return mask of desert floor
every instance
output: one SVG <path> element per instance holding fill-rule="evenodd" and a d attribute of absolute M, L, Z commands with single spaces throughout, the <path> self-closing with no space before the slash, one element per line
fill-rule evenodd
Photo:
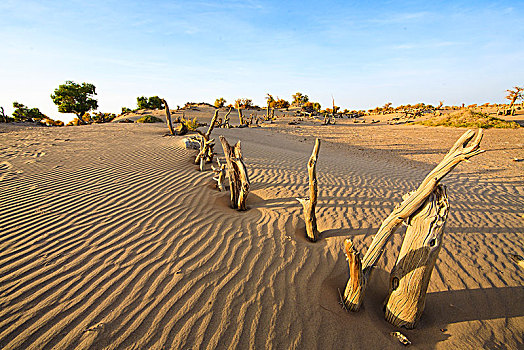
<path fill-rule="evenodd" d="M 389 332 L 399 330 L 385 322 L 382 306 L 388 287 L 388 280 L 402 241 L 404 228 L 394 234 L 373 273 L 361 311 L 348 314 L 338 302 L 349 276 L 343 248 L 344 239 L 349 236 L 363 255 L 382 221 L 405 193 L 414 189 L 465 130 L 407 125 L 355 124 L 346 119 L 328 127 L 309 120 L 288 126 L 291 116 L 257 128 L 214 129 L 211 137 L 223 135 L 232 143 L 240 140 L 251 183 L 247 212 L 230 210 L 228 193 L 216 191 L 211 171 L 199 172 L 193 161 L 197 151 L 184 148 L 183 137 L 166 136 L 166 124 L 97 124 L 86 126 L 58 128 L 0 125 L 0 348 L 5 349 L 114 349 L 211 349 L 215 348 L 298 349 L 387 349 L 404 348 Z M 431 278 L 424 313 L 416 330 L 400 330 L 413 342 L 412 349 L 521 349 L 524 341 L 524 271 L 510 259 L 510 254 L 524 255 L 524 163 L 512 160 L 524 158 L 524 129 L 486 129 L 481 147 L 488 151 L 460 165 L 442 181 L 448 188 L 450 206 L 443 246 Z M 315 244 L 305 240 L 301 205 L 294 198 L 307 195 L 307 164 L 316 137 L 323 139 L 317 166 L 319 193 L 317 217 L 322 239 Z M 213 111 L 203 108 L 193 114 L 208 123 Z M 223 154 L 219 142 L 214 150 Z"/>

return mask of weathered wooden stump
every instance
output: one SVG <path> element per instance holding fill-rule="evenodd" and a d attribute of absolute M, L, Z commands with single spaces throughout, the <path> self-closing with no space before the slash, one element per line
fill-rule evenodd
<path fill-rule="evenodd" d="M 393 234 L 403 221 L 407 219 L 417 211 L 436 188 L 440 180 L 461 162 L 481 153 L 485 152 L 480 149 L 480 143 L 482 139 L 482 131 L 480 128 L 477 135 L 475 136 L 475 131 L 469 130 L 460 137 L 444 158 L 426 177 L 415 191 L 409 193 L 403 200 L 382 223 L 363 259 L 362 264 L 362 273 L 351 275 L 355 272 L 350 268 L 350 277 L 344 295 L 344 301 L 347 308 L 353 311 L 358 311 L 365 293 L 366 286 L 371 274 L 373 267 L 380 257 L 389 238 Z M 469 147 L 468 144 L 474 137 L 475 139 Z"/>
<path fill-rule="evenodd" d="M 319 233 L 317 227 L 315 210 L 317 201 L 317 189 L 316 166 L 320 145 L 320 139 L 317 138 L 311 155 L 307 165 L 309 180 L 309 198 L 295 198 L 303 205 L 304 214 L 304 218 L 306 226 L 306 234 L 308 239 L 313 242 L 317 241 L 319 237 Z"/>
<path fill-rule="evenodd" d="M 242 211 L 247 209 L 246 205 L 246 201 L 250 185 L 246 166 L 244 165 L 241 149 L 241 144 L 239 140 L 232 148 L 223 136 L 219 136 L 223 148 L 226 161 L 229 178 L 231 207 Z"/>
<path fill-rule="evenodd" d="M 446 221 L 449 207 L 445 186 L 438 185 L 417 211 L 410 216 L 407 230 L 395 265 L 391 272 L 389 292 L 385 302 L 385 317 L 387 321 L 398 327 L 414 328 L 424 309 L 427 290 L 431 275 L 441 247 L 444 225 Z"/>

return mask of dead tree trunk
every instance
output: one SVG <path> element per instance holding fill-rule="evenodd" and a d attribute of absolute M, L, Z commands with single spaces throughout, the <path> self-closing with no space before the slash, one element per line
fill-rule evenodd
<path fill-rule="evenodd" d="M 244 126 L 245 122 L 243 117 L 243 113 L 241 107 L 239 106 L 237 110 L 238 110 L 238 113 L 240 126 Z"/>
<path fill-rule="evenodd" d="M 171 135 L 175 135 L 175 130 L 174 130 L 171 118 L 169 107 L 165 99 L 162 99 L 162 103 L 164 104 L 165 108 L 166 116 L 166 120 L 169 131 Z"/>
<path fill-rule="evenodd" d="M 320 139 L 317 138 L 311 155 L 307 165 L 309 178 L 309 198 L 296 198 L 303 206 L 306 229 L 306 234 L 308 239 L 313 242 L 317 241 L 319 237 L 319 233 L 317 227 L 315 209 L 317 201 L 317 189 L 316 166 L 320 144 Z"/>
<path fill-rule="evenodd" d="M 355 276 L 350 276 L 345 292 L 344 301 L 348 309 L 354 311 L 358 311 L 362 302 L 365 292 L 366 285 L 371 273 L 373 267 L 381 255 L 387 242 L 390 237 L 404 220 L 408 219 L 424 202 L 429 195 L 434 191 L 440 180 L 462 161 L 466 160 L 483 152 L 480 148 L 480 144 L 482 137 L 482 130 L 479 129 L 477 136 L 470 146 L 466 146 L 475 136 L 475 131 L 469 130 L 460 137 L 441 162 L 429 173 L 416 190 L 407 195 L 400 205 L 396 206 L 392 212 L 382 223 L 363 259 L 362 264 L 362 274 Z M 361 280 L 354 285 L 360 286 L 358 290 L 353 290 L 351 282 L 358 279 L 361 275 Z"/>
<path fill-rule="evenodd" d="M 200 171 L 204 171 L 206 161 L 207 163 L 212 162 L 213 157 L 214 153 L 213 151 L 214 145 L 214 140 L 210 140 L 210 135 L 212 131 L 215 126 L 218 115 L 219 110 L 216 109 L 213 117 L 206 133 L 202 133 L 201 131 L 197 129 L 197 133 L 199 133 L 201 137 L 200 146 L 200 150 L 198 154 L 195 159 L 195 164 L 200 163 Z"/>
<path fill-rule="evenodd" d="M 226 160 L 229 177 L 231 206 L 232 208 L 240 210 L 247 210 L 246 201 L 250 185 L 246 167 L 243 161 L 243 157 L 241 151 L 241 144 L 239 140 L 234 147 L 230 146 L 224 136 L 219 136 L 223 149 Z"/>
<path fill-rule="evenodd" d="M 444 226 L 447 216 L 449 207 L 445 187 L 439 184 L 418 210 L 409 219 L 409 224 L 395 266 L 391 272 L 389 292 L 386 301 L 385 317 L 387 321 L 398 327 L 414 328 L 424 309 L 426 294 L 431 275 L 441 247 Z"/>
<path fill-rule="evenodd" d="M 232 110 L 231 106 L 228 111 L 224 117 L 224 123 L 222 125 L 223 128 L 230 128 L 230 120 L 229 116 Z"/>

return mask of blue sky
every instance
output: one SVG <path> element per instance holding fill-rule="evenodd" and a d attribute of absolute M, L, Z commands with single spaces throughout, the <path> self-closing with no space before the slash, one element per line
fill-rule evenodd
<path fill-rule="evenodd" d="M 338 106 L 350 109 L 367 109 L 390 102 L 394 105 L 422 102 L 436 105 L 441 99 L 447 104 L 504 102 L 505 90 L 524 83 L 524 1 L 290 1 L 97 1 L 47 1 L 1 0 L 0 5 L 0 105 L 11 113 L 13 100 L 38 108 L 51 117 L 68 119 L 57 111 L 49 96 L 58 85 L 68 80 L 93 83 L 96 87 L 100 111 L 119 112 L 122 106 L 136 107 L 136 96 L 163 96 L 173 108 L 188 101 L 212 103 L 217 97 L 223 97 L 229 102 L 241 97 L 252 98 L 256 104 L 263 105 L 266 92 L 289 100 L 298 90 L 324 106 L 330 105 L 332 94 Z"/>

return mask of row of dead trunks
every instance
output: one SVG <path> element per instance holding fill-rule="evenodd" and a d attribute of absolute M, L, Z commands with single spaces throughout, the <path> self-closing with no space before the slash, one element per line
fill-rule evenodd
<path fill-rule="evenodd" d="M 445 186 L 439 184 L 440 180 L 461 162 L 481 153 L 480 144 L 482 137 L 481 128 L 475 138 L 475 131 L 469 130 L 459 138 L 441 162 L 429 173 L 416 190 L 406 194 L 401 202 L 382 223 L 363 259 L 349 238 L 345 240 L 344 248 L 349 268 L 349 277 L 343 296 L 343 305 L 347 310 L 358 311 L 362 303 L 370 276 L 374 266 L 382 254 L 389 239 L 402 223 L 406 224 L 407 228 L 399 254 L 390 275 L 389 291 L 385 301 L 385 317 L 387 321 L 398 327 L 414 328 L 421 316 L 425 306 L 425 299 L 430 277 L 441 247 L 443 232 L 449 209 L 449 205 Z M 317 187 L 316 166 L 321 141 L 317 139 L 311 156 L 307 164 L 309 179 L 309 198 L 297 198 L 303 207 L 307 238 L 314 242 L 322 237 L 317 227 L 315 211 L 317 200 Z"/>
<path fill-rule="evenodd" d="M 231 207 L 238 210 L 247 210 L 246 202 L 249 191 L 250 185 L 247 169 L 243 160 L 240 140 L 233 146 L 230 145 L 224 136 L 219 136 L 224 153 L 225 163 L 221 162 L 217 157 L 217 167 L 211 166 L 214 175 L 213 179 L 217 182 L 217 188 L 221 191 L 227 190 L 226 183 L 226 177 L 228 178 L 231 204 Z M 196 130 L 200 137 L 198 141 L 199 145 L 199 151 L 195 158 L 195 164 L 199 164 L 199 170 L 204 172 L 206 163 L 212 163 L 215 154 L 214 149 L 215 144 L 214 139 L 210 139 L 210 135 L 217 124 L 218 114 L 218 108 L 214 114 L 207 131 L 204 133 L 198 129 Z"/>

